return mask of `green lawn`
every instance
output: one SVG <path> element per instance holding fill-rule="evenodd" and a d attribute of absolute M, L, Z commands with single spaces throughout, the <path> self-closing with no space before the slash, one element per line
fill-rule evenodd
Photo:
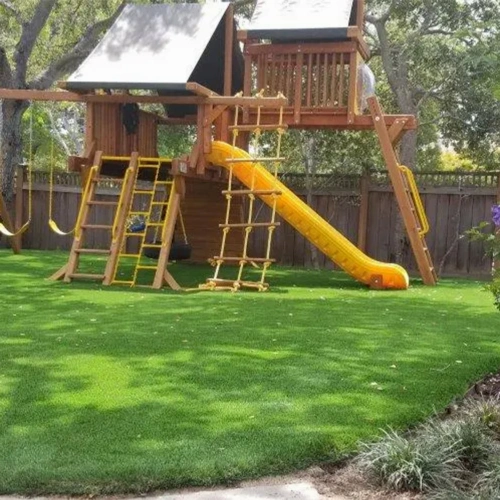
<path fill-rule="evenodd" d="M 354 451 L 359 440 L 375 438 L 385 426 L 404 427 L 421 420 L 463 392 L 471 381 L 500 366 L 500 316 L 480 283 L 445 280 L 436 288 L 425 288 L 416 283 L 408 292 L 375 292 L 363 288 L 339 273 L 276 269 L 269 275 L 273 288 L 268 294 L 178 293 L 103 287 L 97 285 L 52 283 L 43 279 L 65 261 L 65 254 L 28 252 L 19 257 L 1 250 L 0 405 L 0 493 L 95 493 L 138 492 L 189 485 L 205 485 L 289 471 Z M 211 274 L 207 267 L 174 266 L 172 272 L 184 286 L 193 286 Z"/>

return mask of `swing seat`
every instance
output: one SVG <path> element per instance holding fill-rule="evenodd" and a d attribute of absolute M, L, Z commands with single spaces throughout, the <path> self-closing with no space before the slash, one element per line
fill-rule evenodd
<path fill-rule="evenodd" d="M 192 253 L 192 248 L 190 244 L 182 242 L 177 243 L 173 241 L 170 251 L 169 257 L 169 261 L 177 261 L 190 260 Z M 160 250 L 159 248 L 146 248 L 144 251 L 144 255 L 149 258 L 156 260 L 159 258 Z M 156 241 L 155 244 L 161 244 L 161 242 Z"/>

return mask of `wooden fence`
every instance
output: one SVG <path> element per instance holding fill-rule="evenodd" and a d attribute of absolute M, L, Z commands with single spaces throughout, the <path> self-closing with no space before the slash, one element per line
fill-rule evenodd
<path fill-rule="evenodd" d="M 500 173 L 439 173 L 415 174 L 431 226 L 428 242 L 436 267 L 442 264 L 443 275 L 486 276 L 491 270 L 491 261 L 485 259 L 483 244 L 470 242 L 463 234 L 467 230 L 483 221 L 491 220 L 491 208 L 500 197 Z M 311 206 L 338 230 L 373 258 L 388 262 L 401 262 L 410 272 L 415 273 L 416 265 L 406 238 L 398 242 L 399 227 L 398 208 L 386 173 L 370 173 L 363 176 L 345 175 L 319 175 L 313 180 Z M 23 248 L 46 250 L 56 249 L 69 250 L 72 237 L 59 237 L 48 229 L 49 186 L 46 173 L 36 172 L 33 178 L 33 214 L 30 228 L 23 237 Z M 54 194 L 54 218 L 62 229 L 72 228 L 76 219 L 81 195 L 79 175 L 63 173 L 56 176 Z M 282 224 L 276 232 L 273 244 L 273 255 L 281 265 L 312 266 L 311 249 L 307 241 L 282 220 Z M 252 232 L 250 253 L 257 258 L 264 255 L 267 238 L 267 230 L 259 229 Z M 306 179 L 304 175 L 291 174 L 283 176 L 283 182 L 305 200 L 306 196 Z M 101 185 L 98 191 L 101 200 L 111 200 L 119 194 L 111 181 L 108 185 Z M 98 248 L 106 248 L 109 244 L 109 235 L 96 233 L 89 243 Z M 111 224 L 112 212 L 103 209 L 92 223 Z M 257 206 L 257 222 L 270 220 L 270 210 L 262 204 Z M 25 215 L 28 207 L 28 185 L 24 182 L 22 199 Z M 326 268 L 335 267 L 327 258 L 319 253 L 319 265 Z"/>

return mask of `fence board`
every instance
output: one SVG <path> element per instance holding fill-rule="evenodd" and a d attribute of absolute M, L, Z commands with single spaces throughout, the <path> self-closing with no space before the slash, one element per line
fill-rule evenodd
<path fill-rule="evenodd" d="M 458 230 L 460 234 L 483 221 L 491 219 L 491 206 L 495 203 L 500 173 L 438 173 L 415 174 L 432 228 L 427 240 L 437 268 L 447 253 L 447 258 L 443 267 L 445 275 L 488 275 L 491 269 L 491 262 L 484 258 L 484 246 L 480 243 L 470 243 L 465 236 L 456 243 Z M 368 186 L 368 207 L 367 254 L 381 261 L 399 261 L 413 273 L 417 269 L 409 245 L 403 241 L 401 256 L 397 256 L 399 213 L 386 173 L 371 174 Z M 210 258 L 219 251 L 221 233 L 217 225 L 224 221 L 225 201 L 220 193 L 224 184 L 190 181 L 184 211 L 188 233 L 192 234 L 193 253 L 198 261 Z M 326 220 L 353 242 L 357 242 L 360 198 L 360 176 L 327 174 L 315 176 L 311 206 Z M 49 194 L 47 173 L 35 172 L 34 180 L 32 225 L 23 237 L 23 247 L 48 251 L 54 249 L 69 250 L 72 238 L 56 236 L 48 229 L 48 214 Z M 54 198 L 54 218 L 63 231 L 71 229 L 76 221 L 80 200 L 80 175 L 61 173 L 56 175 Z M 282 225 L 275 231 L 271 254 L 281 264 L 295 266 L 312 266 L 310 244 L 278 216 Z M 265 256 L 268 230 L 260 228 L 253 231 L 250 239 L 249 254 L 258 257 Z M 284 182 L 305 200 L 306 176 L 298 174 L 288 174 L 282 177 Z M 97 248 L 108 248 L 110 236 L 108 232 L 91 231 L 87 243 Z M 118 193 L 111 179 L 99 188 L 99 200 L 108 201 L 115 200 Z M 113 208 L 103 206 L 91 219 L 94 224 L 111 224 Z M 231 254 L 240 254 L 243 232 L 234 231 L 228 244 Z M 258 222 L 265 222 L 271 219 L 271 210 L 257 200 L 255 206 Z M 327 269 L 334 268 L 333 262 L 319 253 L 319 265 Z M 232 220 L 241 220 L 241 213 L 246 212 L 246 207 L 237 205 L 233 211 Z M 23 193 L 23 203 L 26 211 L 28 204 L 28 193 L 26 184 Z M 146 201 L 138 198 L 135 203 L 138 207 Z"/>

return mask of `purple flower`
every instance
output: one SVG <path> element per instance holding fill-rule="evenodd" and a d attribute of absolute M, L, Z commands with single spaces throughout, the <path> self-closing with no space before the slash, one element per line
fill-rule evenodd
<path fill-rule="evenodd" d="M 500 228 L 500 205 L 494 205 L 492 208 L 492 218 L 493 222 L 497 228 Z"/>

